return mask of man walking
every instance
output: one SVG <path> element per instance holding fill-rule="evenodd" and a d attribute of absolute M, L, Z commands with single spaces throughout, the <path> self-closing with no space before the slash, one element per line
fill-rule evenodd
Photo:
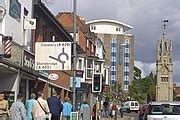
<path fill-rule="evenodd" d="M 47 100 L 48 105 L 50 110 L 50 112 L 52 115 L 51 120 L 60 120 L 61 113 L 63 109 L 63 105 L 59 98 L 57 96 L 57 92 L 53 92 L 53 96 L 49 97 Z"/>
<path fill-rule="evenodd" d="M 47 120 L 45 119 L 49 117 L 49 116 L 48 112 L 49 114 L 49 108 L 46 100 L 43 99 L 43 93 L 44 92 L 40 91 L 38 93 L 38 99 L 35 101 L 33 109 L 33 114 L 34 120 Z"/>
<path fill-rule="evenodd" d="M 36 95 L 33 93 L 31 93 L 30 98 L 30 99 L 26 101 L 25 107 L 27 111 L 26 110 L 27 120 L 32 120 L 32 112 L 35 100 Z"/>
<path fill-rule="evenodd" d="M 63 106 L 62 116 L 63 120 L 70 120 L 70 114 L 72 111 L 72 106 L 69 102 L 69 98 L 65 98 Z"/>
<path fill-rule="evenodd" d="M 104 115 L 107 119 L 109 116 L 109 103 L 107 97 L 105 101 L 103 104 L 104 111 Z"/>
<path fill-rule="evenodd" d="M 11 111 L 11 116 L 12 120 L 26 120 L 26 110 L 24 105 L 22 101 L 23 101 L 24 97 L 22 94 L 18 94 L 17 97 L 17 101 L 13 103 L 10 109 Z"/>

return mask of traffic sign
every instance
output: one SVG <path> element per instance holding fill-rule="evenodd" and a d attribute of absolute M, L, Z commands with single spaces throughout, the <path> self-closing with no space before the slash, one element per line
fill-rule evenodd
<path fill-rule="evenodd" d="M 71 42 L 36 42 L 35 45 L 35 70 L 71 70 Z"/>

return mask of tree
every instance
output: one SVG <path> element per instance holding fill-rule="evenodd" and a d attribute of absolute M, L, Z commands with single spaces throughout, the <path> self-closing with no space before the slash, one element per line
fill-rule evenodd
<path fill-rule="evenodd" d="M 134 78 L 135 80 L 140 79 L 141 79 L 141 73 L 142 73 L 140 69 L 138 67 L 134 66 Z"/>
<path fill-rule="evenodd" d="M 137 100 L 141 103 L 149 102 L 150 101 L 154 101 L 156 97 L 155 98 L 156 92 L 156 79 L 153 74 L 152 71 L 149 75 L 144 78 L 138 79 L 133 81 L 131 85 L 129 87 L 129 95 L 131 98 L 135 98 Z"/>

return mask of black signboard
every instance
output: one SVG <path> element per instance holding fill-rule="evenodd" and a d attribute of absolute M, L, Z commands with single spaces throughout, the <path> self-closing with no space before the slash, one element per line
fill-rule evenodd
<path fill-rule="evenodd" d="M 76 77 L 80 77 L 83 78 L 83 75 L 84 71 L 82 70 L 76 70 Z"/>
<path fill-rule="evenodd" d="M 10 16 L 19 22 L 20 22 L 21 16 L 21 4 L 17 1 L 19 0 L 10 0 L 9 14 Z"/>

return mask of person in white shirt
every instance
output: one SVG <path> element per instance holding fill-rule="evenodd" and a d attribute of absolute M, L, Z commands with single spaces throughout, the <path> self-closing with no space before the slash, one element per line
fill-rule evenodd
<path fill-rule="evenodd" d="M 47 117 L 49 117 L 49 113 L 50 111 L 46 100 L 43 99 L 43 92 L 39 91 L 38 94 L 38 98 L 39 99 L 35 100 L 32 113 L 33 113 L 33 116 L 34 120 L 46 120 Z"/>

